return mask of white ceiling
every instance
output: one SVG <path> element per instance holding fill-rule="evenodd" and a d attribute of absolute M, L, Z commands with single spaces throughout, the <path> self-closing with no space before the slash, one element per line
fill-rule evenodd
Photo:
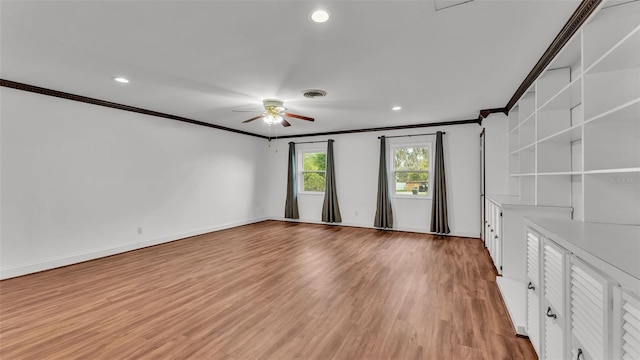
<path fill-rule="evenodd" d="M 259 109 L 262 99 L 275 97 L 284 100 L 289 111 L 316 118 L 315 124 L 293 119 L 289 128 L 278 127 L 279 135 L 298 134 L 478 118 L 479 109 L 504 106 L 578 5 L 580 0 L 478 0 L 436 11 L 434 0 L 414 1 L 125 1 L 2 1 L 0 5 L 0 74 L 1 78 L 180 116 L 264 135 L 269 134 L 268 126 L 262 121 L 241 124 L 253 114 L 232 112 L 232 109 Z M 320 5 L 333 15 L 327 23 L 317 24 L 308 21 L 309 13 Z M 317 87 L 329 92 L 325 99 L 309 99 L 302 97 L 302 90 Z M 118 84 L 111 79 L 116 76 L 125 76 L 132 81 L 128 84 Z M 404 107 L 399 113 L 390 110 L 395 104 Z M 446 7 L 447 0 L 438 0 L 439 7 Z"/>

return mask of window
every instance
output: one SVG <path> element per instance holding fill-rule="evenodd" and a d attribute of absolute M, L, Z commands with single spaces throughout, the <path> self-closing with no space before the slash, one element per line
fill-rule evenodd
<path fill-rule="evenodd" d="M 393 179 L 392 183 L 393 189 L 393 194 L 396 196 L 427 197 L 431 195 L 430 188 L 431 142 L 419 145 L 400 145 L 392 147 L 392 153 L 391 166 Z"/>
<path fill-rule="evenodd" d="M 320 192 L 324 193 L 325 189 L 326 153 L 325 151 L 316 150 L 300 151 L 301 158 L 299 162 L 302 176 L 300 178 L 301 184 L 300 188 L 302 192 Z"/>

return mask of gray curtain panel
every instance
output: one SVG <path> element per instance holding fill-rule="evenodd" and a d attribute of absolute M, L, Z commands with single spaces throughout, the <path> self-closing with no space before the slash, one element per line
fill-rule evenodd
<path fill-rule="evenodd" d="M 285 218 L 295 219 L 299 219 L 298 205 L 297 200 L 297 176 L 296 178 L 297 170 L 296 165 L 295 142 L 289 142 L 288 166 L 287 189 L 287 193 L 285 205 Z"/>
<path fill-rule="evenodd" d="M 386 154 L 386 140 L 383 135 L 380 139 L 380 156 L 378 182 L 377 205 L 374 223 L 374 227 L 383 228 L 393 228 L 393 216 L 389 188 L 388 174 Z"/>
<path fill-rule="evenodd" d="M 443 135 L 441 131 L 438 131 L 436 135 L 436 147 L 433 184 L 434 184 L 432 195 L 432 204 L 430 232 L 448 234 L 450 231 L 448 223 L 445 170 L 443 150 Z"/>
<path fill-rule="evenodd" d="M 339 206 L 336 189 L 335 172 L 334 161 L 333 146 L 334 140 L 330 139 L 328 141 L 326 159 L 326 177 L 325 194 L 322 212 L 322 222 L 338 223 L 342 221 Z"/>

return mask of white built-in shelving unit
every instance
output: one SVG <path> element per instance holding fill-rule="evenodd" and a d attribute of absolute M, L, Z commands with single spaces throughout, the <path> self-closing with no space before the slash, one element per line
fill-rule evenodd
<path fill-rule="evenodd" d="M 574 220 L 640 225 L 640 116 L 640 2 L 619 2 L 608 2 L 576 34 L 518 102 L 509 115 L 509 149 L 510 195 L 543 206 L 572 206 Z"/>
<path fill-rule="evenodd" d="M 527 238 L 525 223 L 529 217 L 543 218 L 567 223 L 569 227 L 595 229 L 607 228 L 614 237 L 618 227 L 635 236 L 640 228 L 640 1 L 610 0 L 602 3 L 518 101 L 509 114 L 507 131 L 509 180 L 508 195 L 486 195 L 502 215 L 499 244 L 502 248 L 489 253 L 502 256 L 493 262 L 502 266 L 497 282 L 516 330 L 519 334 L 529 334 L 534 342 L 541 344 L 548 340 L 552 342 L 540 354 L 542 358 L 577 356 L 571 348 L 572 337 L 560 337 L 570 331 L 570 314 L 561 308 L 563 326 L 557 329 L 543 321 L 529 326 L 531 319 L 551 306 L 547 295 L 560 288 L 544 279 L 544 267 L 548 266 L 546 275 L 571 276 L 571 266 L 591 266 L 596 257 L 580 256 L 578 262 L 567 261 L 566 253 L 562 251 L 562 271 L 558 274 L 551 266 L 558 263 L 540 263 L 539 278 L 532 264 L 536 258 L 545 259 L 545 242 Z M 627 287 L 628 304 L 639 305 L 640 289 Z M 535 244 L 540 243 L 540 253 L 529 259 L 526 250 Z M 567 240 L 580 246 L 586 235 L 582 232 Z M 569 288 L 565 286 L 561 290 L 564 299 L 570 299 Z M 599 349 L 591 349 L 592 356 L 603 356 Z M 550 243 L 547 253 L 560 252 Z M 539 221 L 540 232 L 544 232 L 545 221 Z M 612 243 L 612 239 L 602 237 L 602 244 Z M 640 263 L 640 252 L 630 255 Z M 589 254 L 591 250 L 587 249 L 576 253 Z M 491 228 L 496 225 L 487 223 L 484 227 Z M 583 342 L 580 349 L 589 348 Z"/>

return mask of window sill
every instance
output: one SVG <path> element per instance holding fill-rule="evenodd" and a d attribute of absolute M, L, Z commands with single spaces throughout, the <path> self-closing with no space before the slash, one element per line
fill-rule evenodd
<path fill-rule="evenodd" d="M 421 200 L 432 200 L 432 198 L 431 196 L 411 195 L 392 195 L 391 197 L 394 199 L 402 199 Z"/>
<path fill-rule="evenodd" d="M 325 192 L 299 192 L 298 195 L 312 195 L 316 196 L 321 195 L 325 195 Z"/>

